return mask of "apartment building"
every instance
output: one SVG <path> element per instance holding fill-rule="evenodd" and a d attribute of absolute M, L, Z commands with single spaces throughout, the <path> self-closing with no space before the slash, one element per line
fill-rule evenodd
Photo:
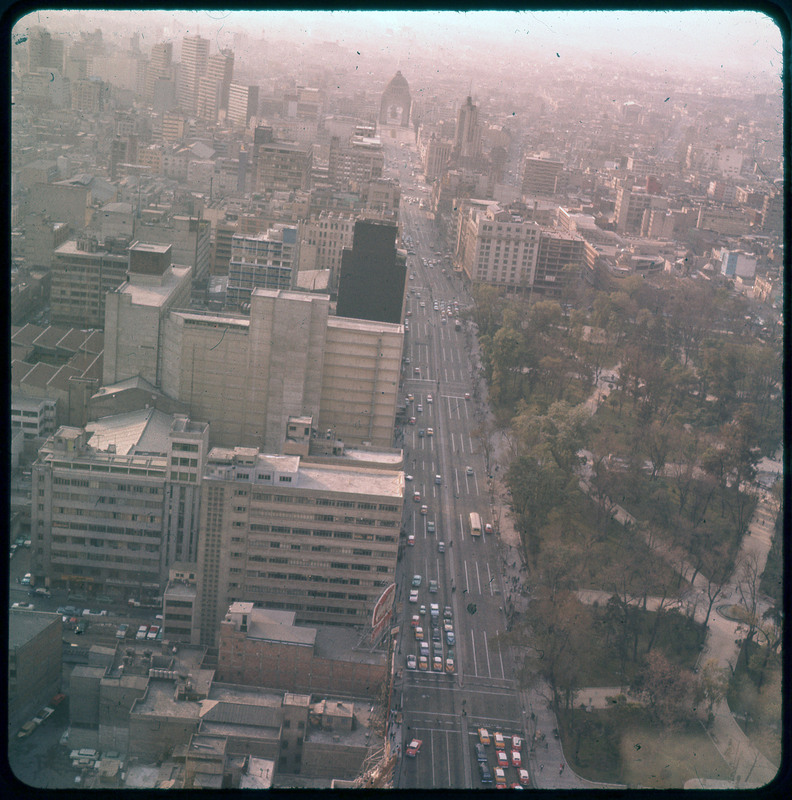
<path fill-rule="evenodd" d="M 160 596 L 167 582 L 169 566 L 176 561 L 195 560 L 197 554 L 200 477 L 208 445 L 208 424 L 192 422 L 184 415 L 169 415 L 150 408 L 89 422 L 85 428 L 62 426 L 41 448 L 32 469 L 31 571 L 40 585 L 123 598 L 154 598 Z"/>
<path fill-rule="evenodd" d="M 382 177 L 384 165 L 384 151 L 380 138 L 356 135 L 351 138 L 348 144 L 342 145 L 340 140 L 336 136 L 331 139 L 329 150 L 328 175 L 330 183 L 336 188 L 345 189 L 359 187 L 368 182 Z"/>
<path fill-rule="evenodd" d="M 254 235 L 236 234 L 232 236 L 231 253 L 228 272 L 227 303 L 229 307 L 237 309 L 250 302 L 251 293 L 256 288 L 279 289 L 290 289 L 293 285 L 299 257 L 298 230 L 296 226 L 277 224 L 265 233 Z"/>
<path fill-rule="evenodd" d="M 555 194 L 558 188 L 559 177 L 563 169 L 563 161 L 531 156 L 524 159 L 523 166 L 522 192 L 524 195 L 549 197 Z"/>
<path fill-rule="evenodd" d="M 198 36 L 185 36 L 182 41 L 181 57 L 178 84 L 178 95 L 179 105 L 184 113 L 194 113 L 197 108 L 199 80 L 206 72 L 209 55 L 209 40 Z"/>
<path fill-rule="evenodd" d="M 268 455 L 253 447 L 212 448 L 205 462 L 201 508 L 201 539 L 198 556 L 196 617 L 193 630 L 193 642 L 216 646 L 220 624 L 232 602 L 245 601 L 277 610 L 295 611 L 296 621 L 347 626 L 369 624 L 373 608 L 383 591 L 394 581 L 405 483 L 400 453 L 367 453 L 367 457 L 327 459 L 330 463 L 314 463 L 295 455 Z"/>
<path fill-rule="evenodd" d="M 312 160 L 312 147 L 307 145 L 280 141 L 272 141 L 255 144 L 255 168 L 254 191 L 290 191 L 305 190 L 309 189 Z"/>

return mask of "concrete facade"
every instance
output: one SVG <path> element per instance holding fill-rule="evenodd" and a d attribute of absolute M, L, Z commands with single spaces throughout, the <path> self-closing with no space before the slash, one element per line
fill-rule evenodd
<path fill-rule="evenodd" d="M 217 679 L 226 682 L 269 687 L 314 694 L 332 692 L 376 699 L 386 677 L 384 653 L 365 650 L 355 654 L 352 646 L 334 657 L 321 652 L 321 637 L 314 628 L 294 627 L 295 612 L 279 612 L 253 607 L 253 603 L 238 602 L 231 605 L 220 627 Z M 320 632 L 331 638 L 330 628 Z"/>
<path fill-rule="evenodd" d="M 344 625 L 368 624 L 376 601 L 394 579 L 405 485 L 400 453 L 367 454 L 331 459 L 331 463 L 314 463 L 296 456 L 263 455 L 256 448 L 215 448 L 209 454 L 204 473 L 201 506 L 201 532 L 197 568 L 197 605 L 192 642 L 216 646 L 219 626 L 232 602 L 253 601 L 271 609 L 295 611 L 299 622 Z"/>
<path fill-rule="evenodd" d="M 208 448 L 208 426 L 204 423 L 192 423 L 184 416 L 171 417 L 151 408 L 89 423 L 86 429 L 64 426 L 44 444 L 32 469 L 32 496 L 36 498 L 31 514 L 31 538 L 34 542 L 31 570 L 39 584 L 108 594 L 119 598 L 160 596 L 167 580 L 169 565 L 178 560 L 196 560 L 198 534 L 199 480 L 203 458 Z"/>

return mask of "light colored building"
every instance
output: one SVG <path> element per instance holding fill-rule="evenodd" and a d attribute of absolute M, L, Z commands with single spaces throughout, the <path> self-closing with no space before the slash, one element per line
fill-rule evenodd
<path fill-rule="evenodd" d="M 151 50 L 149 63 L 146 75 L 145 98 L 149 103 L 153 102 L 155 93 L 155 88 L 159 80 L 167 80 L 171 77 L 172 71 L 172 62 L 173 42 L 162 42 L 154 45 Z"/>
<path fill-rule="evenodd" d="M 522 191 L 524 195 L 546 197 L 554 195 L 557 191 L 559 177 L 563 168 L 563 161 L 531 156 L 524 159 L 523 166 L 523 172 Z"/>
<path fill-rule="evenodd" d="M 644 220 L 644 212 L 656 210 L 665 211 L 669 209 L 669 202 L 667 198 L 652 194 L 642 189 L 622 183 L 617 187 L 617 194 L 614 215 L 617 233 L 640 234 Z"/>
<path fill-rule="evenodd" d="M 178 86 L 178 93 L 179 105 L 184 113 L 193 113 L 197 110 L 198 90 L 200 77 L 206 74 L 209 55 L 209 40 L 198 36 L 185 36 L 182 41 Z"/>
<path fill-rule="evenodd" d="M 340 270 L 343 250 L 352 247 L 354 235 L 355 215 L 330 212 L 321 212 L 318 216 L 300 223 L 301 246 L 300 251 L 300 269 L 331 270 L 331 286 L 336 287 Z M 308 253 L 312 253 L 314 257 L 310 263 L 303 262 Z"/>
<path fill-rule="evenodd" d="M 54 250 L 50 303 L 52 324 L 71 325 L 82 328 L 104 328 L 105 300 L 107 293 L 113 291 L 125 280 L 128 262 L 128 240 L 116 240 L 112 244 L 108 238 L 102 247 L 95 238 L 70 240 Z"/>
<path fill-rule="evenodd" d="M 209 273 L 211 242 L 211 226 L 209 221 L 198 217 L 181 215 L 165 216 L 155 221 L 146 221 L 144 216 L 144 220 L 136 225 L 136 237 L 139 242 L 150 244 L 172 245 L 171 262 L 179 265 L 192 267 L 192 279 L 194 284 L 200 284 L 208 279 Z"/>
<path fill-rule="evenodd" d="M 755 257 L 743 252 L 723 250 L 721 256 L 721 274 L 728 277 L 753 278 L 756 274 L 757 260 Z"/>
<path fill-rule="evenodd" d="M 354 135 L 347 145 L 342 145 L 339 139 L 335 137 L 331 139 L 329 151 L 329 181 L 335 188 L 346 189 L 362 186 L 368 182 L 382 177 L 384 165 L 384 152 L 381 140 L 377 137 Z"/>
<path fill-rule="evenodd" d="M 261 142 L 255 146 L 255 191 L 290 191 L 305 190 L 309 189 L 312 160 L 312 147 L 307 145 L 281 141 Z"/>
<path fill-rule="evenodd" d="M 171 563 L 197 559 L 200 481 L 204 457 L 208 449 L 208 425 L 148 408 L 91 422 L 84 428 L 62 426 L 41 448 L 32 470 L 31 536 L 33 543 L 31 570 L 38 584 L 124 598 L 154 598 L 161 595 L 167 581 Z"/>
<path fill-rule="evenodd" d="M 103 383 L 108 386 L 139 375 L 156 387 L 160 384 L 158 353 L 164 333 L 165 319 L 170 309 L 189 306 L 192 268 L 171 264 L 172 245 L 152 245 L 136 241 L 130 247 L 127 280 L 107 295 L 105 303 L 105 354 L 103 368 Z"/>
<path fill-rule="evenodd" d="M 233 308 L 239 308 L 244 304 L 249 304 L 252 291 L 256 288 L 281 289 L 290 289 L 293 285 L 299 257 L 298 227 L 278 224 L 265 233 L 254 235 L 236 234 L 232 236 L 231 256 L 228 273 L 227 304 Z"/>
<path fill-rule="evenodd" d="M 230 124 L 246 129 L 252 118 L 258 116 L 258 107 L 259 87 L 240 84 L 232 82 L 229 89 L 227 120 Z"/>
<path fill-rule="evenodd" d="M 201 541 L 198 554 L 196 615 L 192 642 L 216 646 L 220 624 L 233 601 L 253 602 L 277 610 L 295 611 L 297 621 L 350 626 L 370 624 L 375 603 L 394 580 L 405 486 L 401 452 L 353 454 L 319 463 L 295 456 L 262 454 L 257 448 L 214 448 L 208 455 L 204 472 L 201 511 Z"/>
<path fill-rule="evenodd" d="M 440 177 L 449 164 L 454 144 L 452 141 L 438 138 L 433 134 L 424 148 L 423 159 L 424 176 L 430 181 Z"/>

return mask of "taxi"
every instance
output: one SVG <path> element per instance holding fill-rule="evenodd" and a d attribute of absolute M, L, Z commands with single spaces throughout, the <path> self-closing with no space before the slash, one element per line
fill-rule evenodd
<path fill-rule="evenodd" d="M 479 728 L 478 731 L 479 740 L 482 745 L 488 746 L 490 743 L 490 737 L 489 733 L 486 728 Z"/>
<path fill-rule="evenodd" d="M 505 750 L 505 741 L 502 733 L 497 730 L 494 734 L 494 742 L 496 749 L 501 750 Z"/>

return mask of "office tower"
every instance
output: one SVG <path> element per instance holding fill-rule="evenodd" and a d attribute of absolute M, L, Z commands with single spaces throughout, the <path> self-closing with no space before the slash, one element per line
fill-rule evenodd
<path fill-rule="evenodd" d="M 154 45 L 151 52 L 146 78 L 146 101 L 153 103 L 155 96 L 155 90 L 159 80 L 165 80 L 166 81 L 171 78 L 172 68 L 172 57 L 173 47 L 172 42 L 167 42 Z"/>
<path fill-rule="evenodd" d="M 308 190 L 310 181 L 313 147 L 309 145 L 278 141 L 262 141 L 257 144 L 254 138 L 255 158 L 255 168 L 254 191 L 287 191 Z"/>
<path fill-rule="evenodd" d="M 472 104 L 472 98 L 468 96 L 465 103 L 460 109 L 458 115 L 454 143 L 454 151 L 457 158 L 466 161 L 477 159 L 481 153 L 481 127 L 479 123 L 478 107 Z"/>
<path fill-rule="evenodd" d="M 179 84 L 178 95 L 179 105 L 185 113 L 195 113 L 197 109 L 199 79 L 206 74 L 209 54 L 209 40 L 198 36 L 188 36 L 183 38 L 179 75 Z"/>
<path fill-rule="evenodd" d="M 103 366 L 103 384 L 108 385 L 139 376 L 155 386 L 160 385 L 158 350 L 160 346 L 165 317 L 171 308 L 187 307 L 190 301 L 192 268 L 171 264 L 172 245 L 148 244 L 136 241 L 130 245 L 127 280 L 105 297 L 105 328 L 109 334 L 106 343 Z"/>
<path fill-rule="evenodd" d="M 558 178 L 563 168 L 563 162 L 546 158 L 536 157 L 528 157 L 524 159 L 523 171 L 522 194 L 530 196 L 552 196 L 557 192 Z"/>
<path fill-rule="evenodd" d="M 404 257 L 399 257 L 396 249 L 397 223 L 380 220 L 358 220 L 355 225 L 352 249 L 343 252 L 339 285 L 337 309 L 338 316 L 399 324 L 402 318 L 406 273 L 406 261 Z"/>
<path fill-rule="evenodd" d="M 107 317 L 105 353 L 117 347 L 119 336 L 129 337 L 124 346 L 131 350 L 145 341 L 156 349 L 158 389 L 170 399 L 183 403 L 192 418 L 210 422 L 213 445 L 259 447 L 270 452 L 280 452 L 284 444 L 289 416 L 309 415 L 319 420 L 319 428 L 350 445 L 369 441 L 376 447 L 389 447 L 392 443 L 404 335 L 402 325 L 329 316 L 330 298 L 326 295 L 254 288 L 249 315 L 211 313 L 172 309 L 166 314 L 156 343 L 141 329 L 151 314 L 144 306 L 163 302 L 153 294 L 147 297 L 143 291 L 127 309 L 123 320 Z M 118 366 L 105 377 L 117 380 L 123 373 Z M 139 310 L 141 323 L 134 323 L 134 311 Z"/>
<path fill-rule="evenodd" d="M 233 79 L 234 57 L 233 51 L 229 50 L 224 50 L 209 57 L 208 61 L 206 74 L 209 79 L 216 83 L 219 83 L 220 90 L 217 100 L 217 110 L 227 110 L 228 107 L 230 86 Z"/>
<path fill-rule="evenodd" d="M 254 235 L 235 234 L 232 238 L 231 255 L 228 272 L 227 303 L 230 307 L 238 308 L 245 304 L 249 304 L 252 291 L 256 288 L 287 289 L 292 287 L 296 271 L 299 250 L 297 238 L 297 227 L 277 224 L 265 233 Z"/>
<path fill-rule="evenodd" d="M 32 562 L 31 571 L 43 584 L 45 576 L 51 587 L 109 595 L 118 600 L 153 598 L 160 596 L 167 581 L 169 566 L 176 561 L 193 561 L 197 558 L 199 502 L 203 461 L 208 448 L 208 426 L 181 415 L 171 415 L 149 408 L 90 421 L 85 428 L 62 426 L 42 447 L 32 470 L 32 493 L 37 499 L 31 515 Z"/>
<path fill-rule="evenodd" d="M 29 31 L 27 45 L 27 71 L 30 73 L 42 70 L 56 70 L 61 73 L 64 68 L 64 41 L 53 38 L 49 31 L 42 27 L 36 26 Z"/>
<path fill-rule="evenodd" d="M 393 462 L 394 453 L 383 453 L 375 466 L 376 452 L 317 463 L 291 455 L 268 455 L 255 448 L 212 448 L 206 460 L 202 483 L 200 539 L 197 569 L 197 599 L 192 642 L 216 646 L 220 624 L 233 601 L 253 601 L 268 608 L 294 611 L 298 622 L 359 626 L 369 623 L 376 601 L 394 580 L 405 483 L 400 461 Z"/>
<path fill-rule="evenodd" d="M 246 128 L 252 117 L 258 116 L 258 100 L 259 90 L 258 86 L 248 86 L 231 82 L 229 89 L 227 120 L 234 125 Z"/>
<path fill-rule="evenodd" d="M 100 246 L 96 238 L 86 238 L 67 241 L 55 250 L 53 259 L 51 297 L 51 323 L 84 328 L 103 328 L 105 323 L 105 300 L 107 293 L 113 291 L 125 281 L 128 263 L 128 240 L 107 240 Z"/>

